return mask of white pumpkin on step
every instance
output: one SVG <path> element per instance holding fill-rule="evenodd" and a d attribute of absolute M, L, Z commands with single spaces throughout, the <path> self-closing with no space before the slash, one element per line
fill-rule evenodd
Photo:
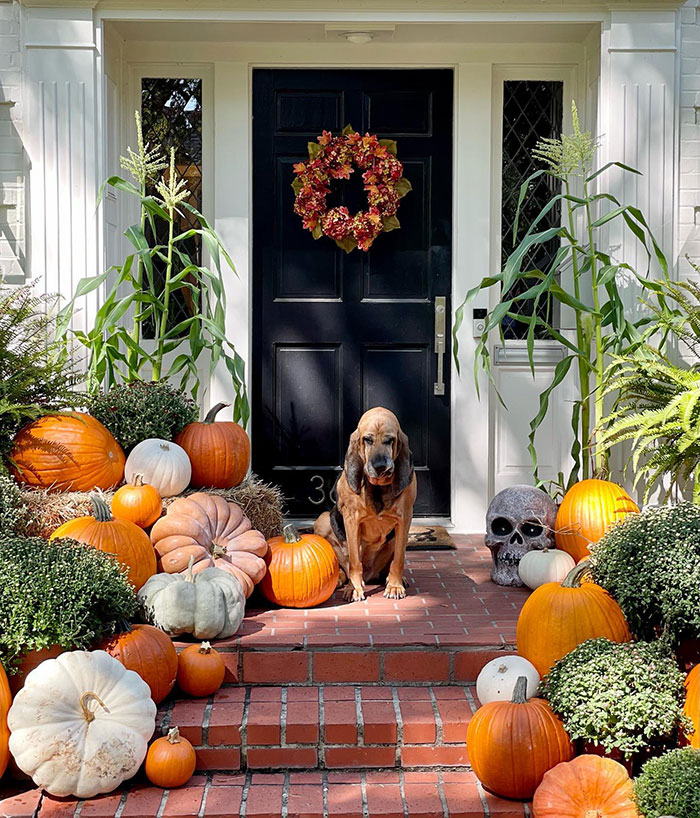
<path fill-rule="evenodd" d="M 122 664 L 104 651 L 67 651 L 53 659 L 44 661 L 27 676 L 24 686 L 15 697 L 7 718 L 10 731 L 9 748 L 19 768 L 33 779 L 36 786 L 57 797 L 72 795 L 82 799 L 111 791 L 137 772 L 146 755 L 148 742 L 155 729 L 156 707 L 150 696 L 150 689 L 137 673 L 126 669 Z"/>
<path fill-rule="evenodd" d="M 173 442 L 157 438 L 149 438 L 136 445 L 127 458 L 125 468 L 125 481 L 130 484 L 139 473 L 142 481 L 154 487 L 162 497 L 170 497 L 180 494 L 188 487 L 191 477 L 191 463 L 187 454 L 183 448 Z"/>
<path fill-rule="evenodd" d="M 531 550 L 524 555 L 520 561 L 518 569 L 520 577 L 524 584 L 533 590 L 549 582 L 561 582 L 575 566 L 574 560 L 567 552 L 556 549 Z"/>
<path fill-rule="evenodd" d="M 493 659 L 484 666 L 478 676 L 476 683 L 476 691 L 479 701 L 483 705 L 493 701 L 512 701 L 514 687 L 519 677 L 524 676 L 527 680 L 526 694 L 528 699 L 536 695 L 540 681 L 540 676 L 533 664 L 523 657 L 511 654 L 505 654 L 504 656 Z"/>

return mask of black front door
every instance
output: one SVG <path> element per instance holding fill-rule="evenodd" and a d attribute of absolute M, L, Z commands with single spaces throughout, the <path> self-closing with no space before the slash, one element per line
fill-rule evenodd
<path fill-rule="evenodd" d="M 451 70 L 259 70 L 253 76 L 253 317 L 252 406 L 253 470 L 260 476 L 283 487 L 291 515 L 310 517 L 329 507 L 349 437 L 364 410 L 381 404 L 395 412 L 409 437 L 418 476 L 416 515 L 442 516 L 450 514 L 450 388 L 449 343 L 444 356 L 444 394 L 436 394 L 438 363 L 434 342 L 436 297 L 445 297 L 446 336 L 449 340 L 451 266 L 453 78 Z M 307 159 L 307 144 L 325 129 L 337 133 L 346 125 L 398 141 L 398 156 L 414 189 L 403 198 L 397 215 L 402 228 L 379 236 L 367 254 L 358 249 L 347 255 L 325 236 L 315 241 L 293 211 L 293 164 Z M 364 208 L 360 174 L 355 172 L 350 181 L 336 181 L 328 205 L 345 203 L 352 212 Z"/>

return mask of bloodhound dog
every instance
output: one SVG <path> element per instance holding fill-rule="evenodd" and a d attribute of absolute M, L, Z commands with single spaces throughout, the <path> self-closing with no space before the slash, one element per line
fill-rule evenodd
<path fill-rule="evenodd" d="M 314 532 L 330 541 L 338 558 L 341 570 L 339 585 L 346 583 L 345 598 L 354 601 L 364 600 L 364 584 L 380 576 L 388 568 L 384 596 L 393 599 L 405 598 L 403 574 L 405 553 L 417 489 L 412 457 L 407 436 L 402 431 L 398 420 L 392 412 L 377 406 L 364 413 L 350 439 L 342 472 L 336 484 L 337 502 L 332 511 L 321 514 L 314 525 Z"/>

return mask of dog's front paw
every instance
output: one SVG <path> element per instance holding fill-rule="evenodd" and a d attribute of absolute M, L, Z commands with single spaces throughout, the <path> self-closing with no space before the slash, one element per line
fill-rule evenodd
<path fill-rule="evenodd" d="M 384 593 L 384 598 L 395 599 L 403 599 L 406 595 L 406 591 L 403 584 L 401 582 L 395 583 L 397 582 L 388 581 Z"/>
<path fill-rule="evenodd" d="M 348 583 L 344 590 L 344 597 L 346 601 L 351 601 L 353 602 L 362 601 L 366 598 L 362 587 L 357 588 L 351 584 L 353 583 Z"/>

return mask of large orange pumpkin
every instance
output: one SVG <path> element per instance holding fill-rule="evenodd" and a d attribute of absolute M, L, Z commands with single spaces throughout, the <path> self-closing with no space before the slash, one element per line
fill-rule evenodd
<path fill-rule="evenodd" d="M 533 818 L 640 818 L 633 797 L 633 784 L 625 768 L 614 760 L 596 755 L 581 755 L 571 761 L 560 763 L 544 775 L 542 782 L 535 793 L 533 801 Z"/>
<path fill-rule="evenodd" d="M 7 722 L 7 715 L 12 703 L 12 697 L 7 676 L 3 667 L 0 664 L 0 777 L 4 774 L 10 758 L 9 745 L 9 738 L 10 734 Z"/>
<path fill-rule="evenodd" d="M 594 638 L 605 637 L 614 642 L 625 642 L 631 639 L 629 628 L 623 613 L 618 604 L 604 589 L 592 582 L 581 582 L 588 570 L 588 564 L 584 561 L 573 569 L 561 584 L 554 582 L 545 584 L 536 589 L 525 602 L 518 619 L 516 635 L 517 641 L 517 652 L 534 664 L 541 676 L 545 676 L 556 662 L 584 641 Z"/>
<path fill-rule="evenodd" d="M 198 487 L 230 488 L 240 484 L 245 477 L 250 463 L 250 443 L 247 433 L 240 425 L 232 421 L 216 421 L 216 415 L 229 404 L 219 403 L 210 410 L 203 422 L 190 423 L 175 437 L 175 442 L 187 452 L 192 465 L 191 486 Z"/>
<path fill-rule="evenodd" d="M 546 772 L 561 762 L 570 760 L 575 755 L 570 740 L 560 721 L 543 698 L 526 699 L 527 680 L 524 676 L 517 679 L 511 701 L 492 701 L 479 708 L 470 721 L 467 733 L 467 748 L 471 766 L 484 787 L 500 796 L 517 799 L 531 799 Z"/>
<path fill-rule="evenodd" d="M 589 554 L 589 545 L 598 542 L 612 525 L 631 513 L 636 513 L 640 510 L 623 487 L 611 482 L 599 479 L 591 478 L 577 483 L 566 493 L 559 508 L 555 523 L 555 539 L 557 548 L 566 551 L 578 562 Z"/>
<path fill-rule="evenodd" d="M 146 624 L 133 624 L 125 631 L 102 641 L 97 649 L 104 650 L 122 663 L 126 668 L 135 672 L 147 683 L 151 691 L 151 697 L 156 704 L 162 702 L 174 686 L 178 670 L 178 656 L 170 637 L 160 629 Z"/>
<path fill-rule="evenodd" d="M 152 486 L 143 482 L 143 475 L 137 473 L 131 481 L 117 490 L 112 498 L 112 513 L 116 518 L 128 520 L 142 528 L 146 528 L 153 524 L 162 514 L 162 499 L 157 490 Z"/>
<path fill-rule="evenodd" d="M 9 454 L 12 473 L 18 481 L 31 486 L 58 490 L 89 491 L 95 488 L 109 489 L 121 482 L 124 473 L 125 457 L 121 448 L 107 428 L 90 415 L 74 412 L 63 414 L 47 415 L 23 427 L 16 435 L 12 450 Z"/>
<path fill-rule="evenodd" d="M 321 604 L 330 598 L 337 586 L 339 571 L 338 560 L 329 542 L 320 536 L 313 534 L 299 535 L 293 525 L 287 525 L 284 529 L 284 536 L 274 537 L 267 541 L 270 549 L 266 558 L 267 572 L 260 584 L 260 590 L 268 600 L 283 607 L 308 608 Z"/>
<path fill-rule="evenodd" d="M 688 674 L 685 681 L 686 695 L 686 699 L 684 707 L 684 714 L 692 722 L 693 728 L 693 732 L 689 736 L 691 746 L 700 750 L 700 664 L 697 664 Z"/>
<path fill-rule="evenodd" d="M 156 573 L 156 555 L 147 534 L 135 524 L 127 520 L 113 519 L 108 506 L 102 497 L 95 494 L 90 496 L 93 506 L 93 515 L 73 519 L 63 524 L 53 532 L 50 539 L 69 538 L 86 544 L 106 553 L 113 554 L 117 560 L 128 568 L 128 577 L 137 592 L 151 576 Z"/>

